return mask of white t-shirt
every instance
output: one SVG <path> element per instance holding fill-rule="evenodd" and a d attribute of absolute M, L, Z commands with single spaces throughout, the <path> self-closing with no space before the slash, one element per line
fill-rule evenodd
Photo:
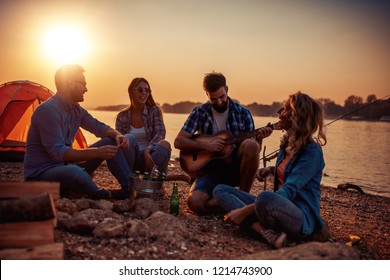
<path fill-rule="evenodd" d="M 140 151 L 145 151 L 149 143 L 147 140 L 146 135 L 145 129 L 144 127 L 138 128 L 131 126 L 131 128 L 130 132 L 137 140 L 139 147 Z"/>
<path fill-rule="evenodd" d="M 221 131 L 227 130 L 226 129 L 226 124 L 229 110 L 225 110 L 225 112 L 221 113 L 218 112 L 211 108 L 212 110 L 214 123 L 213 124 L 213 134 L 215 134 Z"/>

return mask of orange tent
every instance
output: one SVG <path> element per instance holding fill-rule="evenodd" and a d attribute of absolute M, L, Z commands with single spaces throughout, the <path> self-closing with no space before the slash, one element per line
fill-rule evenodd
<path fill-rule="evenodd" d="M 30 126 L 31 116 L 37 106 L 53 95 L 53 92 L 41 85 L 30 81 L 12 81 L 0 85 L 0 160 L 22 160 L 24 156 L 28 130 Z M 72 147 L 77 148 L 87 148 L 87 143 L 81 131 L 79 129 Z"/>

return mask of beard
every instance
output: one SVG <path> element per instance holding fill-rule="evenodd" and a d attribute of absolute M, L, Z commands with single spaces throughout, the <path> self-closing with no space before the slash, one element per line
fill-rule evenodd
<path fill-rule="evenodd" d="M 212 104 L 213 109 L 219 113 L 222 113 L 226 111 L 228 107 L 228 102 L 226 101 L 224 102 L 219 106 L 215 104 Z"/>

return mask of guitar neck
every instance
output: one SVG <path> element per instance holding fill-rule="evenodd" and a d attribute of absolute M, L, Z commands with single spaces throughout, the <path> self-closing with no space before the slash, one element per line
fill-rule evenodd
<path fill-rule="evenodd" d="M 250 138 L 255 137 L 260 134 L 260 132 L 263 128 L 268 127 L 272 128 L 273 130 L 280 129 L 277 127 L 277 123 L 275 124 L 270 124 L 264 127 L 256 129 L 255 130 L 246 132 L 242 134 L 225 139 L 225 143 L 226 145 L 230 145 L 244 140 Z"/>

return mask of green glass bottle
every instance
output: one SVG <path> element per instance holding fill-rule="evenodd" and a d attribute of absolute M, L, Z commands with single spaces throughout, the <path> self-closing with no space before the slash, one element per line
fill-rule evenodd
<path fill-rule="evenodd" d="M 174 182 L 173 187 L 172 193 L 170 201 L 170 214 L 176 216 L 179 214 L 179 201 L 178 190 L 178 186 L 177 182 Z"/>
<path fill-rule="evenodd" d="M 159 182 L 164 182 L 166 175 L 165 173 L 160 173 L 158 179 Z"/>

